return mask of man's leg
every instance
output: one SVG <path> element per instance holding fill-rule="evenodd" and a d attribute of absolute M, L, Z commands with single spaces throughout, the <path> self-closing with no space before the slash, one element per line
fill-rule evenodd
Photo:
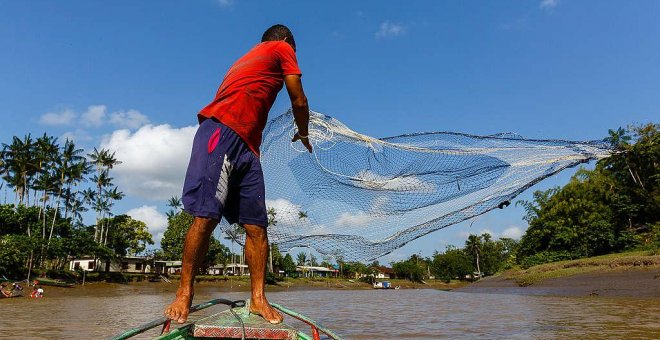
<path fill-rule="evenodd" d="M 166 308 L 165 315 L 171 319 L 179 323 L 184 323 L 187 319 L 194 294 L 193 285 L 195 276 L 198 269 L 201 265 L 209 247 L 210 237 L 219 220 L 214 219 L 195 217 L 193 223 L 187 233 L 184 245 L 183 254 L 180 284 L 174 302 Z"/>
<path fill-rule="evenodd" d="M 260 226 L 248 224 L 243 224 L 246 231 L 246 242 L 245 246 L 246 256 L 246 261 L 250 270 L 251 288 L 251 297 L 250 312 L 260 315 L 271 323 L 276 324 L 282 322 L 283 318 L 281 314 L 274 309 L 268 302 L 265 296 L 264 288 L 265 284 L 266 265 L 268 254 L 268 241 L 266 228 Z"/>

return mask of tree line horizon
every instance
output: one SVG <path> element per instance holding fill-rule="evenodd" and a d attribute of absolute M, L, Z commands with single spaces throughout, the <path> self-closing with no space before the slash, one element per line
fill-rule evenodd
<path fill-rule="evenodd" d="M 487 275 L 515 266 L 527 267 L 542 263 L 593 256 L 635 249 L 658 249 L 660 241 L 660 136 L 658 124 L 651 123 L 610 130 L 607 140 L 616 150 L 610 157 L 598 161 L 593 170 L 579 169 L 565 186 L 534 192 L 532 200 L 515 202 L 526 210 L 523 219 L 530 225 L 519 241 L 508 238 L 493 240 L 490 234 L 469 235 L 463 248 L 451 246 L 428 257 L 413 254 L 407 260 L 390 263 L 397 276 L 419 281 L 432 276 L 445 279 L 462 278 Z M 113 206 L 125 196 L 114 183 L 111 174 L 112 168 L 121 163 L 110 150 L 95 148 L 87 154 L 68 138 L 60 145 L 57 138 L 45 134 L 35 139 L 28 135 L 21 138 L 14 136 L 10 143 L 2 143 L 0 154 L 0 191 L 4 196 L 4 204 L 0 204 L 0 273 L 19 276 L 30 275 L 33 268 L 63 270 L 69 258 L 90 255 L 103 260 L 119 260 L 126 256 L 144 253 L 154 242 L 145 223 L 124 214 L 114 215 Z M 339 266 L 342 275 L 350 276 L 371 275 L 380 264 L 376 261 L 368 265 L 357 262 L 344 262 L 341 256 L 317 258 L 313 253 L 298 252 L 295 261 L 290 252 L 283 256 L 274 244 L 269 259 L 269 270 L 295 275 L 295 265 L 316 264 L 330 267 L 332 259 Z M 173 196 L 168 202 L 167 227 L 159 249 L 150 249 L 150 255 L 163 260 L 180 260 L 184 238 L 193 217 L 181 210 L 181 200 Z M 213 237 L 204 265 L 235 263 L 242 256 Z M 232 243 L 241 237 L 241 227 L 236 225 L 224 238 Z M 94 224 L 86 225 L 81 214 L 90 210 L 96 213 Z M 269 224 L 277 224 L 276 212 L 272 208 L 268 210 Z M 6 202 L 10 188 L 14 197 L 12 204 Z"/>

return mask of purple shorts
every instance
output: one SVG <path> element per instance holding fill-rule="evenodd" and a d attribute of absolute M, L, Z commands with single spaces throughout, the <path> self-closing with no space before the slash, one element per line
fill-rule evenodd
<path fill-rule="evenodd" d="M 182 197 L 184 210 L 194 216 L 218 219 L 224 217 L 229 223 L 252 224 L 267 227 L 267 216 L 265 202 L 265 187 L 262 169 L 259 158 L 251 151 L 243 140 L 231 129 L 223 124 L 212 119 L 206 119 L 200 125 L 194 138 L 192 152 L 185 179 Z"/>

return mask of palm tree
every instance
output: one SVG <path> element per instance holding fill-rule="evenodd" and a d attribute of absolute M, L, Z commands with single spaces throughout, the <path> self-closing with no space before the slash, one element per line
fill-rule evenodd
<path fill-rule="evenodd" d="M 318 266 L 318 261 L 317 257 L 313 254 L 310 254 L 309 261 L 309 262 L 311 266 Z"/>
<path fill-rule="evenodd" d="M 63 190 L 66 188 L 69 189 L 73 185 L 79 182 L 84 178 L 84 174 L 88 168 L 86 164 L 86 160 L 81 154 L 85 151 L 81 149 L 76 149 L 75 144 L 71 141 L 67 139 L 61 153 L 55 162 L 56 166 L 57 180 L 57 188 L 56 207 L 54 211 L 47 244 L 45 249 L 48 250 L 51 241 L 56 220 L 60 208 Z M 65 207 L 67 204 L 65 201 Z"/>
<path fill-rule="evenodd" d="M 4 158 L 4 148 L 0 150 L 0 180 L 3 182 L 0 182 L 0 191 L 4 188 L 5 192 L 4 199 L 4 204 L 6 204 L 7 199 L 6 195 L 7 187 L 5 180 L 4 182 L 4 177 L 5 177 L 7 173 L 7 169 L 6 164 Z"/>
<path fill-rule="evenodd" d="M 276 218 L 277 213 L 275 209 L 273 207 L 269 207 L 267 211 L 268 219 L 267 223 L 269 227 L 277 225 L 278 222 Z M 272 251 L 273 247 L 273 244 L 269 244 L 269 272 L 273 273 L 273 255 Z"/>
<path fill-rule="evenodd" d="M 14 189 L 19 205 L 23 205 L 24 201 L 29 199 L 29 184 L 31 179 L 34 174 L 36 168 L 34 164 L 34 142 L 31 135 L 27 134 L 22 140 L 14 135 L 11 145 L 3 143 L 3 161 L 6 174 L 3 179 Z M 30 236 L 30 231 L 28 227 L 28 233 Z"/>
<path fill-rule="evenodd" d="M 113 215 L 110 213 L 110 209 L 114 205 L 114 201 L 122 200 L 125 195 L 121 192 L 119 192 L 117 187 L 115 186 L 110 190 L 106 190 L 105 195 L 106 193 L 107 201 L 107 217 L 111 217 Z M 107 244 L 107 240 L 108 232 L 110 226 L 109 224 L 105 226 L 105 234 L 104 238 L 103 243 L 105 246 Z"/>
<path fill-rule="evenodd" d="M 70 212 L 72 218 L 72 222 L 76 221 L 75 225 L 81 225 L 83 219 L 81 213 L 89 210 L 84 206 L 85 202 L 84 197 L 78 197 L 83 195 L 75 191 L 73 192 L 67 190 L 66 198 L 65 201 L 67 205 L 66 208 L 65 217 L 68 216 L 66 212 Z"/>
<path fill-rule="evenodd" d="M 304 252 L 299 252 L 296 257 L 297 261 L 297 265 L 302 266 L 306 265 L 307 261 L 307 254 Z"/>
<path fill-rule="evenodd" d="M 121 164 L 122 163 L 115 158 L 115 153 L 105 149 L 99 150 L 95 148 L 88 156 L 95 167 L 96 173 L 91 179 L 96 183 L 96 201 L 93 206 L 95 211 L 97 212 L 97 224 L 95 230 L 95 240 L 97 240 L 100 244 L 103 238 L 103 229 L 99 230 L 99 226 L 100 220 L 104 217 L 104 213 L 109 211 L 109 208 L 113 205 L 109 202 L 105 202 L 109 199 L 107 193 L 113 191 L 103 190 L 107 187 L 112 186 L 112 179 L 109 175 L 109 171 L 116 165 Z M 104 228 L 102 224 L 100 228 Z"/>
<path fill-rule="evenodd" d="M 167 205 L 171 208 L 166 214 L 168 218 L 169 219 L 173 218 L 180 210 L 182 206 L 182 202 L 180 198 L 177 196 L 172 196 L 168 201 Z"/>
<path fill-rule="evenodd" d="M 43 205 L 40 211 L 40 216 L 45 207 L 45 202 L 47 199 L 47 194 L 51 180 L 49 177 L 50 171 L 53 167 L 53 163 L 59 158 L 59 146 L 57 143 L 57 138 L 49 136 L 45 133 L 42 137 L 37 138 L 35 145 L 35 160 L 37 164 L 37 172 L 38 176 L 35 180 L 35 191 L 34 195 L 36 199 L 36 190 L 39 189 L 43 191 L 42 198 Z M 45 231 L 44 233 L 44 239 L 45 237 Z"/>
<path fill-rule="evenodd" d="M 480 258 L 481 248 L 482 244 L 480 236 L 471 234 L 466 241 L 465 247 L 468 252 L 473 258 L 475 260 L 477 272 L 479 277 L 481 277 L 480 265 L 480 261 L 479 256 Z"/>

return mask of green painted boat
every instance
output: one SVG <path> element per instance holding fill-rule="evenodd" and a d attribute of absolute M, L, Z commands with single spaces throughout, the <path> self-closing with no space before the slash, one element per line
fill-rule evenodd
<path fill-rule="evenodd" d="M 159 340 L 219 339 L 278 339 L 301 340 L 319 340 L 322 333 L 331 339 L 342 339 L 338 335 L 309 318 L 278 304 L 270 304 L 286 315 L 301 321 L 311 327 L 311 335 L 302 332 L 283 322 L 275 325 L 271 324 L 260 316 L 249 313 L 249 300 L 232 301 L 223 299 L 216 299 L 191 307 L 191 313 L 220 304 L 230 305 L 230 309 L 209 316 L 170 331 L 171 320 L 164 317 L 135 328 L 126 331 L 109 339 L 116 340 L 128 339 L 144 332 L 162 325 L 161 335 L 154 339 Z"/>
<path fill-rule="evenodd" d="M 63 281 L 51 279 L 41 278 L 37 279 L 35 279 L 32 283 L 32 285 L 51 286 L 70 288 L 72 288 L 76 286 L 72 283 L 68 283 Z"/>

